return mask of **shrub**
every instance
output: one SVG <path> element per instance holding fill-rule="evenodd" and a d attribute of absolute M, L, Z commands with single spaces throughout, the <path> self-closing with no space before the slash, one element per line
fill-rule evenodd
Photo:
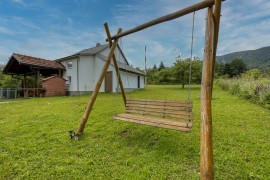
<path fill-rule="evenodd" d="M 245 99 L 251 100 L 253 102 L 260 104 L 266 108 L 270 108 L 270 92 L 269 79 L 263 78 L 255 79 L 257 78 L 247 78 L 247 76 L 243 76 L 242 78 L 234 79 L 219 79 L 215 81 L 216 84 L 220 86 L 223 90 L 227 91 L 233 95 L 236 95 L 241 97 Z"/>
<path fill-rule="evenodd" d="M 230 88 L 229 91 L 232 95 L 239 95 L 241 90 L 240 91 L 240 87 L 239 83 L 233 83 Z"/>

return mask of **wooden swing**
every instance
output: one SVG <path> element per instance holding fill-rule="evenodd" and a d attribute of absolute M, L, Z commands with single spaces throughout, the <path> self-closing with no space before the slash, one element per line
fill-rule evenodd
<path fill-rule="evenodd" d="M 187 123 L 185 122 L 183 126 L 178 125 L 174 129 L 173 127 L 175 121 L 167 118 L 175 118 L 171 116 L 179 116 L 182 112 L 180 107 L 181 101 L 177 101 L 171 102 L 167 100 L 160 101 L 156 100 L 155 101 L 147 100 L 127 100 L 125 94 L 125 93 L 118 69 L 117 62 L 114 53 L 114 51 L 117 46 L 119 38 L 142 30 L 160 23 L 172 20 L 201 9 L 207 8 L 205 36 L 204 63 L 203 63 L 201 93 L 201 122 L 200 151 L 201 162 L 200 167 L 200 173 L 201 179 L 213 179 L 214 175 L 213 166 L 213 154 L 212 131 L 212 117 L 211 102 L 213 85 L 215 61 L 218 39 L 221 9 L 222 0 L 203 0 L 203 1 L 178 11 L 161 17 L 140 25 L 124 32 L 123 33 L 120 27 L 117 34 L 111 37 L 107 23 L 104 24 L 107 36 L 107 40 L 110 45 L 110 50 L 99 78 L 89 101 L 76 134 L 70 137 L 77 137 L 82 134 L 93 106 L 112 58 L 122 93 L 122 95 L 126 109 L 126 113 L 121 115 L 121 117 L 129 121 L 135 120 L 145 124 L 168 128 L 173 129 L 181 130 L 180 127 L 187 128 L 183 131 L 189 131 L 188 129 L 192 127 L 192 123 Z M 186 102 L 183 109 L 187 110 L 191 112 L 192 107 L 192 103 Z M 192 114 L 186 113 L 183 118 L 187 120 L 192 120 Z M 170 108 L 177 108 L 177 114 L 173 113 L 168 113 Z M 136 109 L 136 113 L 134 114 L 130 113 Z M 144 113 L 140 110 L 147 109 Z M 158 118 L 155 118 L 157 113 Z"/>
<path fill-rule="evenodd" d="M 114 116 L 114 119 L 125 121 L 134 122 L 140 124 L 148 125 L 153 126 L 170 129 L 178 130 L 186 132 L 190 132 L 192 127 L 192 101 L 176 100 L 163 100 L 141 99 L 128 99 L 126 106 L 126 113 L 122 114 L 118 114 Z"/>
<path fill-rule="evenodd" d="M 195 12 L 193 12 L 192 35 L 191 39 L 190 58 L 189 76 L 188 93 L 188 100 L 167 100 L 145 99 L 128 99 L 126 102 L 126 112 L 123 114 L 118 114 L 114 116 L 114 119 L 119 120 L 137 123 L 140 124 L 170 129 L 177 130 L 185 132 L 190 132 L 192 128 L 193 119 L 192 112 L 192 102 L 190 99 L 191 69 L 192 63 L 193 41 L 194 33 L 194 26 Z"/>

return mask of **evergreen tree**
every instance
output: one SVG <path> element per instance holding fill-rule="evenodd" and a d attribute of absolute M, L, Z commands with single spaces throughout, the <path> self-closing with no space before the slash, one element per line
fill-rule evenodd
<path fill-rule="evenodd" d="M 163 61 L 161 61 L 158 69 L 159 71 L 163 69 L 165 69 L 165 65 L 164 65 Z"/>

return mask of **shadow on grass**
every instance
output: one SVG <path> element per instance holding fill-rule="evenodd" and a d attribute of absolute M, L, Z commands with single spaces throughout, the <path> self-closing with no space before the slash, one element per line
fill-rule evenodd
<path fill-rule="evenodd" d="M 146 126 L 142 127 L 135 128 L 129 127 L 124 130 L 119 132 L 119 139 L 124 144 L 130 148 L 134 148 L 134 147 L 138 148 L 138 151 L 143 151 L 151 153 L 154 153 L 157 158 L 161 156 L 165 156 L 169 155 L 175 158 L 185 159 L 189 159 L 191 157 L 195 157 L 199 158 L 199 142 L 192 142 L 192 138 L 193 140 L 195 136 L 190 133 L 180 132 L 182 131 L 171 130 L 153 127 Z"/>

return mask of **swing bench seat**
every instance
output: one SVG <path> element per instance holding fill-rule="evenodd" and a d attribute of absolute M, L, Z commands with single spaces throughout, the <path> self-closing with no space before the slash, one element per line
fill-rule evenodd
<path fill-rule="evenodd" d="M 187 100 L 162 100 L 140 99 L 128 99 L 126 105 L 126 113 L 122 114 L 118 114 L 114 116 L 114 119 L 131 122 L 158 127 L 170 129 L 178 130 L 186 132 L 190 132 L 192 127 L 192 102 Z"/>

